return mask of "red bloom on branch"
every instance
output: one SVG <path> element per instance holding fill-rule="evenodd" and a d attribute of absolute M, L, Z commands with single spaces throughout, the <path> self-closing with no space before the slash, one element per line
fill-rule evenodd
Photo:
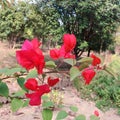
<path fill-rule="evenodd" d="M 48 81 L 48 85 L 51 87 L 55 85 L 59 82 L 59 78 L 53 79 L 52 80 L 49 76 L 47 83 Z"/>
<path fill-rule="evenodd" d="M 96 109 L 94 112 L 94 115 L 98 117 L 99 115 L 99 113 Z"/>
<path fill-rule="evenodd" d="M 63 37 L 63 42 L 65 43 L 63 43 L 66 53 L 69 53 L 70 52 L 75 48 L 76 44 L 76 38 L 74 34 L 64 34 Z"/>
<path fill-rule="evenodd" d="M 25 94 L 27 98 L 30 98 L 29 104 L 32 106 L 36 106 L 41 104 L 41 96 L 46 93 L 49 93 L 50 91 L 49 85 L 48 84 L 40 85 L 39 87 L 37 80 L 35 79 L 30 78 L 32 79 L 28 79 L 25 84 L 25 87 L 30 90 L 33 90 L 35 92 L 31 93 L 27 93 Z"/>
<path fill-rule="evenodd" d="M 31 90 L 36 91 L 38 87 L 38 83 L 34 78 L 30 78 L 25 82 L 24 86 L 28 89 Z"/>
<path fill-rule="evenodd" d="M 55 48 L 55 49 L 50 50 L 50 54 L 51 58 L 53 58 L 55 60 L 60 58 L 60 50 Z"/>
<path fill-rule="evenodd" d="M 56 59 L 54 60 L 61 58 L 76 58 L 74 57 L 76 56 L 71 53 L 74 48 L 75 48 L 76 44 L 76 37 L 72 34 L 64 34 L 63 39 L 63 44 L 60 49 L 56 49 L 50 50 L 50 54 L 51 58 Z"/>
<path fill-rule="evenodd" d="M 96 73 L 93 68 L 87 68 L 82 71 L 82 75 L 85 81 L 85 84 L 90 84 L 91 80 L 92 80 Z"/>
<path fill-rule="evenodd" d="M 96 66 L 101 63 L 101 62 L 100 58 L 99 58 L 93 54 L 92 53 L 90 57 L 93 58 L 92 65 L 95 66 Z"/>
<path fill-rule="evenodd" d="M 32 68 L 36 67 L 36 68 L 38 72 L 38 74 L 41 74 L 43 70 L 45 64 L 44 57 L 41 50 L 39 49 L 39 45 L 41 44 L 37 39 L 33 39 L 31 42 L 27 40 L 26 39 L 22 46 L 22 49 L 17 51 L 16 52 L 16 56 L 17 60 L 20 65 L 28 70 L 32 69 Z"/>

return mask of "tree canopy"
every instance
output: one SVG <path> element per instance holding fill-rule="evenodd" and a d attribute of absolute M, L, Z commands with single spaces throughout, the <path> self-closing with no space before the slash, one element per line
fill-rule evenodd
<path fill-rule="evenodd" d="M 119 5 L 117 1 L 99 0 L 77 0 L 71 1 L 73 0 L 65 0 L 67 1 L 61 0 L 63 1 L 56 1 L 56 3 L 54 5 L 60 14 L 61 16 L 61 20 L 63 23 L 65 32 L 74 33 L 77 37 L 78 42 L 75 51 L 75 53 L 78 55 L 80 51 L 84 51 L 85 47 L 83 49 L 82 45 L 83 47 L 86 41 L 87 42 L 86 46 L 88 51 L 93 50 L 98 52 L 106 50 L 108 47 L 113 41 L 113 34 L 116 30 L 117 27 L 119 23 L 119 11 L 120 13 Z M 88 47 L 87 45 L 88 43 Z"/>
<path fill-rule="evenodd" d="M 93 50 L 98 52 L 103 51 L 105 51 L 109 46 L 109 45 L 113 43 L 113 35 L 116 31 L 117 28 L 119 24 L 120 15 L 119 0 L 65 0 L 34 0 L 36 1 L 32 3 L 20 2 L 13 4 L 9 7 L 4 8 L 6 7 L 0 9 L 0 38 L 3 39 L 8 39 L 9 41 L 13 41 L 17 39 L 17 37 L 22 37 L 29 38 L 36 37 L 40 38 L 43 42 L 51 42 L 49 41 L 55 42 L 59 42 L 63 33 L 72 33 L 76 35 L 77 39 L 77 45 L 74 51 L 75 51 L 76 56 L 79 57 L 83 52 L 87 50 L 89 55 L 90 51 Z"/>

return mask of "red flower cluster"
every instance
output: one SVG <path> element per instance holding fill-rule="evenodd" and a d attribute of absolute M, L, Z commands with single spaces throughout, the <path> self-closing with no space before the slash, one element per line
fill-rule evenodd
<path fill-rule="evenodd" d="M 38 85 L 38 84 L 37 80 L 33 78 L 29 78 L 24 85 L 27 89 L 34 91 L 35 92 L 29 93 L 24 94 L 26 95 L 26 97 L 30 99 L 29 104 L 32 106 L 40 105 L 41 103 L 41 96 L 46 93 L 49 93 L 50 91 L 50 87 L 51 87 L 58 83 L 59 81 L 59 79 L 58 78 L 54 79 L 51 79 L 49 76 L 48 80 L 48 84 Z"/>
<path fill-rule="evenodd" d="M 27 40 L 26 39 L 22 46 L 22 49 L 17 51 L 16 52 L 16 56 L 17 60 L 20 65 L 28 70 L 32 69 L 35 67 L 37 70 L 38 74 L 42 74 L 43 73 L 43 69 L 45 65 L 44 57 L 42 52 L 39 47 L 41 44 L 38 40 L 37 38 L 36 38 L 31 41 Z M 30 93 L 26 93 L 26 97 L 30 99 L 30 100 L 29 104 L 33 106 L 36 105 L 40 105 L 41 103 L 41 96 L 46 93 L 49 93 L 50 91 L 50 87 L 52 87 L 59 82 L 59 80 L 58 78 L 52 79 L 50 76 L 47 80 L 47 84 L 38 85 L 38 84 L 37 80 L 33 78 L 29 78 L 25 83 L 24 85 L 29 91 L 30 89 Z M 61 58 L 75 58 L 75 57 L 72 53 L 72 52 L 76 45 L 76 37 L 72 34 L 64 34 L 63 37 L 63 44 L 60 49 L 56 49 L 50 50 L 50 54 L 51 58 L 56 59 L 54 60 Z M 91 56 L 92 59 L 93 57 L 92 66 L 87 68 L 82 71 L 82 75 L 85 81 L 85 84 L 89 84 L 95 75 L 96 73 L 94 70 L 94 69 L 96 66 L 99 67 L 99 65 L 101 62 L 101 60 L 93 54 Z"/>
<path fill-rule="evenodd" d="M 93 54 L 92 53 L 90 57 L 93 58 L 92 65 L 92 66 L 87 68 L 82 71 L 82 75 L 85 81 L 85 84 L 90 84 L 91 80 L 93 79 L 96 74 L 95 70 L 94 72 L 94 68 L 95 66 L 100 67 L 98 66 L 101 62 L 100 58 L 99 58 Z"/>
<path fill-rule="evenodd" d="M 20 65 L 28 70 L 32 69 L 32 68 L 36 67 L 36 68 L 38 72 L 38 74 L 42 74 L 43 70 L 45 64 L 44 57 L 41 50 L 40 51 L 39 47 L 41 44 L 36 37 L 35 39 L 34 39 L 30 42 L 29 40 L 25 40 L 25 41 L 22 46 L 22 49 L 17 51 L 16 52 L 16 56 L 17 60 Z"/>
<path fill-rule="evenodd" d="M 64 58 L 75 58 L 75 56 L 71 53 L 74 48 L 75 48 L 76 44 L 76 37 L 72 34 L 64 34 L 63 37 L 63 44 L 60 49 L 55 49 L 57 48 L 50 50 L 50 54 L 51 58 L 55 59 L 55 60 L 63 57 Z"/>
<path fill-rule="evenodd" d="M 50 89 L 48 85 L 47 84 L 41 85 L 39 87 L 37 80 L 33 78 L 29 78 L 31 79 L 28 79 L 24 85 L 27 89 L 34 91 L 33 93 L 27 93 L 25 94 L 27 98 L 30 98 L 30 100 L 29 104 L 33 106 L 36 105 L 40 105 L 41 103 L 41 96 L 46 93 L 49 93 L 50 91 Z"/>

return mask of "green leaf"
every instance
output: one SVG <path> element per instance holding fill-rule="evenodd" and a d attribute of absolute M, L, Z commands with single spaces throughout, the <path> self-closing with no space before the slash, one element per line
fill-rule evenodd
<path fill-rule="evenodd" d="M 17 72 L 25 72 L 25 69 L 19 67 L 17 68 L 13 68 L 9 69 L 9 68 L 0 69 L 0 74 L 9 75 L 7 76 L 12 75 Z"/>
<path fill-rule="evenodd" d="M 105 69 L 105 71 L 116 79 L 118 79 L 116 74 L 113 70 L 112 68 L 107 66 L 108 67 L 105 67 L 104 71 Z"/>
<path fill-rule="evenodd" d="M 80 75 L 80 72 L 78 68 L 74 66 L 70 69 L 70 80 L 72 81 L 73 80 Z"/>
<path fill-rule="evenodd" d="M 94 115 L 91 115 L 90 118 L 90 120 L 99 120 L 100 118 Z"/>
<path fill-rule="evenodd" d="M 86 119 L 85 115 L 81 115 L 83 114 L 80 115 L 76 117 L 75 116 L 75 120 L 86 120 Z"/>
<path fill-rule="evenodd" d="M 8 97 L 9 93 L 9 90 L 7 85 L 5 84 L 7 83 L 1 82 L 0 83 L 0 95 L 6 97 Z"/>
<path fill-rule="evenodd" d="M 74 111 L 72 112 L 77 112 L 78 110 L 79 109 L 75 106 L 70 106 L 70 110 Z"/>
<path fill-rule="evenodd" d="M 6 68 L 2 68 L 4 69 L 0 69 L 0 74 L 2 74 L 6 75 L 6 72 L 10 69 Z"/>
<path fill-rule="evenodd" d="M 22 107 L 25 107 L 29 105 L 29 100 L 27 100 L 29 99 L 25 100 Z"/>
<path fill-rule="evenodd" d="M 21 90 L 17 92 L 12 95 L 12 97 L 18 97 L 25 96 L 23 95 L 27 92 L 23 90 Z"/>
<path fill-rule="evenodd" d="M 43 102 L 42 106 L 46 108 L 49 108 L 54 106 L 54 103 L 50 101 L 45 101 L 47 102 Z"/>
<path fill-rule="evenodd" d="M 43 120 L 52 120 L 53 112 L 52 111 L 48 109 L 44 109 L 42 112 L 42 116 Z"/>
<path fill-rule="evenodd" d="M 85 57 L 77 61 L 78 62 L 82 63 L 85 62 L 89 64 L 91 64 L 93 59 L 90 57 Z"/>
<path fill-rule="evenodd" d="M 72 66 L 76 64 L 76 60 L 74 59 L 64 59 L 64 63 L 65 62 L 71 65 Z"/>
<path fill-rule="evenodd" d="M 15 112 L 22 107 L 23 107 L 24 102 L 22 100 L 15 98 L 14 98 L 11 103 L 11 108 L 13 112 Z"/>
<path fill-rule="evenodd" d="M 24 87 L 25 79 L 26 78 L 20 77 L 22 78 L 18 78 L 17 81 L 17 82 L 22 89 L 26 91 L 29 91 Z"/>
<path fill-rule="evenodd" d="M 50 98 L 46 95 L 44 95 L 40 98 L 43 98 L 41 99 L 45 101 L 49 99 Z"/>
<path fill-rule="evenodd" d="M 83 58 L 77 61 L 78 64 L 79 62 L 79 70 L 83 70 L 83 69 L 88 67 L 92 62 L 93 59 L 89 57 L 84 57 L 86 58 Z"/>
<path fill-rule="evenodd" d="M 46 67 L 49 68 L 55 68 L 56 66 L 55 62 L 53 61 L 47 61 L 45 64 Z"/>
<path fill-rule="evenodd" d="M 26 77 L 26 79 L 33 78 L 37 77 L 38 74 L 36 69 L 34 69 L 30 70 L 30 71 Z"/>
<path fill-rule="evenodd" d="M 12 69 L 8 69 L 6 72 L 6 75 L 10 76 L 8 75 L 13 75 L 15 73 L 23 71 L 22 70 L 22 68 L 10 68 Z"/>
<path fill-rule="evenodd" d="M 56 120 L 61 120 L 67 117 L 68 115 L 69 114 L 65 111 L 60 111 L 57 115 Z"/>

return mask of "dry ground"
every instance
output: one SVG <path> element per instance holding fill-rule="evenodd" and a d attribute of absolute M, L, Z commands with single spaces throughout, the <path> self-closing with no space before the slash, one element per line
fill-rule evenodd
<path fill-rule="evenodd" d="M 86 116 L 87 120 L 89 120 L 89 116 L 93 114 L 95 110 L 98 110 L 100 114 L 100 120 L 120 120 L 120 116 L 117 115 L 117 111 L 113 109 L 108 110 L 110 111 L 104 112 L 103 112 L 97 108 L 96 109 L 95 103 L 90 101 L 86 101 L 77 96 L 77 91 L 72 87 L 67 87 L 62 91 L 64 95 L 63 103 L 67 106 L 69 106 L 73 105 L 78 107 L 79 109 L 80 110 L 76 113 L 83 114 Z M 4 104 L 3 107 L 0 108 L 0 120 L 42 120 L 40 112 L 41 112 L 41 108 L 28 106 L 29 107 L 22 108 L 16 113 L 12 113 L 9 104 Z M 15 57 L 15 50 L 12 50 L 8 49 L 7 45 L 3 43 L 0 42 L 0 68 L 8 67 L 12 65 L 13 66 L 15 66 L 16 62 Z M 16 83 L 12 81 L 13 82 L 9 82 L 9 88 L 12 89 L 17 90 Z M 65 119 L 66 120 L 74 120 L 74 115 L 71 114 L 70 116 Z M 59 111 L 55 110 L 57 111 L 54 111 L 54 116 L 52 120 L 55 120 L 56 114 Z M 66 111 L 70 112 L 70 111 L 66 106 Z M 2 99 L 1 97 L 0 100 Z M 10 81 L 9 79 L 8 81 Z"/>

